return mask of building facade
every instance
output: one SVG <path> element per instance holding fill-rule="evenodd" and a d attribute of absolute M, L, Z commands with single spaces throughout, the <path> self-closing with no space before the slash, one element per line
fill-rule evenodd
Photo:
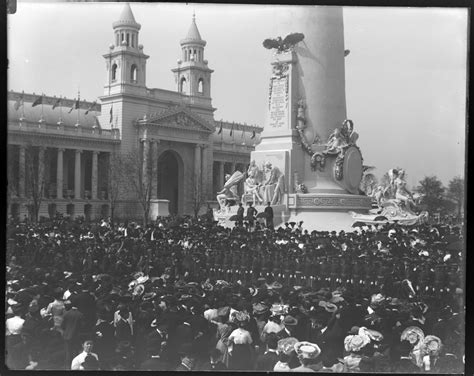
<path fill-rule="evenodd" d="M 110 216 L 112 208 L 116 217 L 139 218 L 143 213 L 137 186 L 125 183 L 135 182 L 150 188 L 147 194 L 153 204 L 168 199 L 170 214 L 192 214 L 197 206 L 203 207 L 215 201 L 216 192 L 223 187 L 225 174 L 239 170 L 244 173 L 250 160 L 250 153 L 260 140 L 261 127 L 215 120 L 211 94 L 211 80 L 213 71 L 205 58 L 206 41 L 201 38 L 194 15 L 187 36 L 180 42 L 181 56 L 172 72 L 175 78 L 176 90 L 153 89 L 146 87 L 147 56 L 139 40 L 141 26 L 135 19 L 130 6 L 126 3 L 118 20 L 113 23 L 113 41 L 105 55 L 106 77 L 103 95 L 93 102 L 39 95 L 10 91 L 8 97 L 8 214 L 15 217 L 34 216 L 35 208 L 39 216 L 50 216 L 57 212 L 91 219 Z M 137 168 L 130 167 L 131 160 L 137 163 Z"/>

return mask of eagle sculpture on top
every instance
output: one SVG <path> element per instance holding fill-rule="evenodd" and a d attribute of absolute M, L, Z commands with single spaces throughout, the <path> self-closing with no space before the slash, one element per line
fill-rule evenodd
<path fill-rule="evenodd" d="M 278 50 L 278 52 L 283 52 L 288 50 L 304 39 L 304 34 L 300 33 L 291 33 L 284 38 L 278 37 L 276 39 L 272 39 L 268 38 L 263 41 L 263 46 L 268 49 L 272 49 L 274 48 Z"/>

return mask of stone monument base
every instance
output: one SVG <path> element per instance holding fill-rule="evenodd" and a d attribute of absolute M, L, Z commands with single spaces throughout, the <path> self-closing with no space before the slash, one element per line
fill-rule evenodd
<path fill-rule="evenodd" d="M 214 217 L 217 222 L 218 220 L 218 225 L 230 228 L 233 228 L 235 225 L 235 221 L 230 220 L 231 217 L 237 214 L 238 205 L 234 205 L 229 208 L 226 211 L 222 212 L 220 210 L 214 209 Z M 288 221 L 289 215 L 288 217 L 286 205 L 273 205 L 272 207 L 274 214 L 274 227 L 276 228 Z M 253 207 L 257 210 L 257 214 L 264 212 L 266 206 L 262 205 L 257 205 Z M 244 218 L 246 214 L 247 207 L 245 208 Z M 265 223 L 263 218 L 258 220 Z"/>
<path fill-rule="evenodd" d="M 288 218 L 287 222 L 303 222 L 302 228 L 310 232 L 314 230 L 319 231 L 339 231 L 343 230 L 349 232 L 355 230 L 352 226 L 354 219 L 349 212 L 366 213 L 371 209 L 371 200 L 369 197 L 349 194 L 331 194 L 311 193 L 299 194 L 287 194 L 287 212 Z"/>
<path fill-rule="evenodd" d="M 149 220 L 154 220 L 159 216 L 165 217 L 170 215 L 169 210 L 169 200 L 163 199 L 151 199 L 150 202 Z"/>

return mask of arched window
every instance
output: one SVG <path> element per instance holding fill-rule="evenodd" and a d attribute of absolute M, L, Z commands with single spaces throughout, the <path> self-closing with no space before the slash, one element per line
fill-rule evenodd
<path fill-rule="evenodd" d="M 187 50 L 184 50 L 184 61 L 188 61 L 188 57 Z"/>
<path fill-rule="evenodd" d="M 128 33 L 126 33 L 126 45 L 129 46 L 130 42 L 130 34 Z"/>
<path fill-rule="evenodd" d="M 198 61 L 201 61 L 201 52 L 202 51 L 198 50 Z"/>
<path fill-rule="evenodd" d="M 137 67 L 134 63 L 131 67 L 131 81 L 132 83 L 136 83 L 137 81 Z"/>
<path fill-rule="evenodd" d="M 118 32 L 117 34 L 116 32 L 116 46 L 119 46 L 119 37 L 120 37 Z"/>
<path fill-rule="evenodd" d="M 198 93 L 202 94 L 203 93 L 204 81 L 201 77 L 198 81 Z"/>
<path fill-rule="evenodd" d="M 135 34 L 132 34 L 131 39 L 131 46 L 134 47 L 135 45 L 134 41 L 135 43 Z"/>
<path fill-rule="evenodd" d="M 185 77 L 182 77 L 180 81 L 179 88 L 179 92 L 184 93 L 188 92 L 187 91 L 187 83 Z"/>
<path fill-rule="evenodd" d="M 122 44 L 124 40 L 124 34 L 122 31 L 121 36 L 121 42 L 120 43 Z"/>
<path fill-rule="evenodd" d="M 117 68 L 117 64 L 114 63 L 112 66 L 112 81 L 115 81 L 116 79 Z"/>

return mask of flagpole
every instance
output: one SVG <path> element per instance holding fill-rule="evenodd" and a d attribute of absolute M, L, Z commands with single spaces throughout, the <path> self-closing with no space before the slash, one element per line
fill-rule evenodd
<path fill-rule="evenodd" d="M 42 93 L 41 106 L 43 107 L 41 107 L 42 109 L 41 114 L 41 118 L 43 121 L 44 111 L 44 93 Z"/>
<path fill-rule="evenodd" d="M 62 99 L 60 95 L 60 103 L 59 101 L 60 113 L 59 122 L 62 122 L 62 102 L 61 98 Z"/>
<path fill-rule="evenodd" d="M 22 116 L 21 116 L 23 120 L 25 118 L 24 107 L 24 91 L 22 91 L 22 98 L 21 102 L 22 110 Z"/>
<path fill-rule="evenodd" d="M 78 88 L 78 93 L 77 106 L 76 111 L 77 109 L 77 123 L 79 126 L 79 109 L 80 95 L 79 86 Z"/>

